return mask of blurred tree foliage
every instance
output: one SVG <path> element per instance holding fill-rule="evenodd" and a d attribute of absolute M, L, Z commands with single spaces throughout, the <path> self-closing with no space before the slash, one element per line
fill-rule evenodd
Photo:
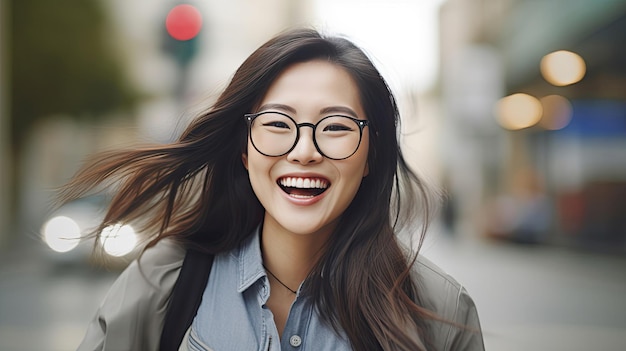
<path fill-rule="evenodd" d="M 100 119 L 109 112 L 131 107 L 138 97 L 136 93 L 128 83 L 121 63 L 115 50 L 108 46 L 112 36 L 109 32 L 107 17 L 98 0 L 13 0 L 11 6 L 11 31 L 10 50 L 12 70 L 11 79 L 11 106 L 13 146 L 19 148 L 20 141 L 36 120 L 60 114 L 68 115 L 78 119 Z"/>
<path fill-rule="evenodd" d="M 11 226 L 17 225 L 20 192 L 22 155 L 28 133 L 39 120 L 61 115 L 73 117 L 78 120 L 95 120 L 105 118 L 113 112 L 132 108 L 140 96 L 127 79 L 121 58 L 111 44 L 115 40 L 102 1 L 108 0 L 11 0 L 8 7 L 10 17 L 8 55 L 10 67 L 10 112 L 9 122 L 11 134 L 12 162 L 10 181 L 12 185 L 10 216 L 14 222 Z"/>

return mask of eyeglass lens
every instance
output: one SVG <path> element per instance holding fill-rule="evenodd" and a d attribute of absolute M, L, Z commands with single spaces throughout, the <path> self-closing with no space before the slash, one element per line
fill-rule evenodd
<path fill-rule="evenodd" d="M 250 131 L 252 142 L 259 152 L 269 156 L 281 156 L 291 151 L 297 142 L 298 136 L 298 127 L 294 120 L 287 116 L 280 113 L 267 112 L 258 115 L 252 122 Z M 332 159 L 342 159 L 351 156 L 357 149 L 360 143 L 361 135 L 361 129 L 358 123 L 352 119 L 345 116 L 328 116 L 318 122 L 315 128 L 314 141 L 319 151 L 325 156 Z"/>

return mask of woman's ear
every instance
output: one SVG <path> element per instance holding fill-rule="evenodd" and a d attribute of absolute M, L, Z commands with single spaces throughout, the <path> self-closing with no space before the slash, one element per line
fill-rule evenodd
<path fill-rule="evenodd" d="M 367 175 L 368 177 L 369 171 L 369 159 L 366 163 L 364 170 L 363 177 L 364 179 Z"/>
<path fill-rule="evenodd" d="M 247 153 L 242 153 L 241 158 L 242 158 L 242 162 L 244 166 L 246 169 L 247 171 L 248 169 L 248 160 Z"/>

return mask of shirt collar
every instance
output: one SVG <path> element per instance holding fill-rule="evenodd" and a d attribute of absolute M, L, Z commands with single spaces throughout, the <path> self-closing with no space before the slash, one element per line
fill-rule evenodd
<path fill-rule="evenodd" d="M 260 242 L 260 230 L 261 226 L 259 225 L 249 239 L 242 243 L 239 249 L 238 256 L 238 267 L 239 279 L 237 291 L 240 293 L 244 291 L 260 279 L 267 276 L 266 275 L 263 265 Z"/>

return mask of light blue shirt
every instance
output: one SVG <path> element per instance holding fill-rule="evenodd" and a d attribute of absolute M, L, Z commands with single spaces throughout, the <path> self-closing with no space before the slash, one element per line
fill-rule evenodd
<path fill-rule="evenodd" d="M 339 335 L 320 318 L 309 297 L 301 296 L 299 291 L 291 307 L 281 339 L 274 321 L 273 314 L 266 305 L 271 292 L 268 278 L 262 264 L 259 230 L 238 249 L 216 256 L 202 301 L 191 327 L 187 341 L 189 349 L 195 351 L 216 350 L 267 350 L 271 351 L 286 350 L 332 350 L 337 351 L 352 349 L 345 335 Z"/>
<path fill-rule="evenodd" d="M 324 324 L 307 298 L 298 296 L 292 306 L 283 335 L 283 341 L 279 339 L 271 311 L 265 305 L 270 293 L 268 280 L 261 263 L 259 235 L 258 231 L 241 248 L 217 256 L 197 315 L 186 337 L 180 345 L 180 350 L 212 350 L 216 351 L 247 350 L 350 350 L 350 345 L 342 333 L 336 334 L 331 328 Z M 185 248 L 173 241 L 163 239 L 156 245 L 146 250 L 139 260 L 133 261 L 114 283 L 88 327 L 84 338 L 79 347 L 78 351 L 157 351 L 170 296 L 185 256 Z M 432 350 L 443 351 L 485 351 L 476 306 L 464 287 L 434 264 L 422 256 L 418 256 L 411 273 L 419 290 L 421 306 L 433 312 L 450 323 L 427 320 L 433 344 Z"/>

